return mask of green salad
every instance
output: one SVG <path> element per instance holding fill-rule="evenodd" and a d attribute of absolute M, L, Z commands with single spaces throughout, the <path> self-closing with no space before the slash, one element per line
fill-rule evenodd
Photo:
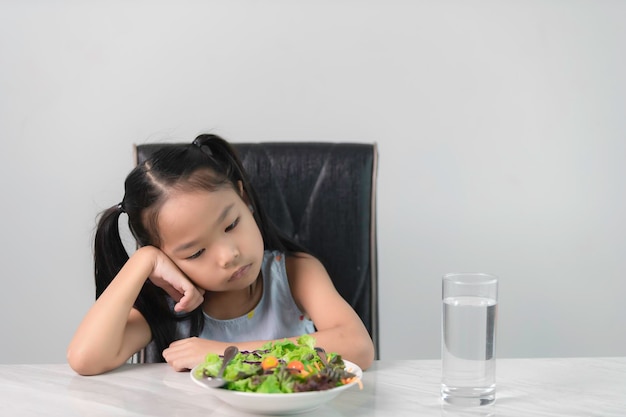
<path fill-rule="evenodd" d="M 315 348 L 315 337 L 308 335 L 302 335 L 295 343 L 286 339 L 278 342 L 270 342 L 253 351 L 242 351 L 237 354 L 225 369 L 224 378 L 228 382 L 223 388 L 237 391 L 263 393 L 289 393 L 325 390 L 344 385 L 358 380 L 355 375 L 347 371 L 340 355 L 333 353 L 326 354 L 328 366 L 324 366 Z M 194 369 L 196 379 L 216 376 L 222 363 L 222 356 L 210 352 L 206 357 L 204 362 Z"/>

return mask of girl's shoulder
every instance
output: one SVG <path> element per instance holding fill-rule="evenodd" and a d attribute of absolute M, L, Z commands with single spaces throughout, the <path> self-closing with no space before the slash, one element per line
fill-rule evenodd
<path fill-rule="evenodd" d="M 302 252 L 293 252 L 285 254 L 285 263 L 289 266 L 290 265 L 303 266 L 323 266 L 319 259 L 312 255 L 308 253 Z"/>
<path fill-rule="evenodd" d="M 287 255 L 285 258 L 285 266 L 287 275 L 291 284 L 296 281 L 305 280 L 310 281 L 317 278 L 321 278 L 328 279 L 328 274 L 325 268 L 319 259 L 314 256 L 307 253 L 300 252 L 296 252 Z"/>

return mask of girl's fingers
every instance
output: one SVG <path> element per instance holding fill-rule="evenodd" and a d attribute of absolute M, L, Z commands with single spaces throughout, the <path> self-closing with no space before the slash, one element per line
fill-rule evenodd
<path fill-rule="evenodd" d="M 179 302 L 184 296 L 184 295 L 174 288 L 169 286 L 165 288 L 164 289 L 173 300 Z"/>
<path fill-rule="evenodd" d="M 203 296 L 205 291 L 203 289 L 197 288 L 167 256 L 161 252 L 162 256 L 158 257 L 153 272 L 152 281 L 158 286 L 164 289 L 176 303 L 173 309 L 177 312 L 185 311 L 189 312 L 198 307 L 204 300 Z"/>
<path fill-rule="evenodd" d="M 201 305 L 204 300 L 203 295 L 205 290 L 199 289 L 192 285 L 192 288 L 185 290 L 184 294 L 176 304 L 174 308 L 176 312 L 185 311 L 191 311 Z"/>

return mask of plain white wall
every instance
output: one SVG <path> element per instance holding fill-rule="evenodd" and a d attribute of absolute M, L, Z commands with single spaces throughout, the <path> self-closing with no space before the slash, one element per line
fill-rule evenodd
<path fill-rule="evenodd" d="M 378 210 L 381 344 L 381 358 L 439 358 L 440 276 L 448 271 L 487 271 L 501 276 L 498 351 L 499 357 L 626 355 L 626 219 L 626 115 L 626 2 L 605 0 L 467 1 L 314 0 L 300 1 L 0 1 L 0 184 L 2 192 L 0 231 L 2 285 L 0 362 L 64 362 L 66 345 L 93 299 L 91 241 L 97 212 L 121 200 L 123 179 L 132 166 L 131 144 L 166 139 L 189 141 L 198 133 L 212 131 L 234 141 L 377 141 L 380 151 Z"/>

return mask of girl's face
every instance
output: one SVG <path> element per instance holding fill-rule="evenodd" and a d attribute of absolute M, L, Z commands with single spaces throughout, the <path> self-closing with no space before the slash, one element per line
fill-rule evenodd
<path fill-rule="evenodd" d="M 157 226 L 160 233 L 162 251 L 198 286 L 208 291 L 227 291 L 240 290 L 248 287 L 258 278 L 262 262 L 264 246 L 262 236 L 249 207 L 235 190 L 229 187 L 213 191 L 175 192 L 163 205 L 159 214 Z"/>

